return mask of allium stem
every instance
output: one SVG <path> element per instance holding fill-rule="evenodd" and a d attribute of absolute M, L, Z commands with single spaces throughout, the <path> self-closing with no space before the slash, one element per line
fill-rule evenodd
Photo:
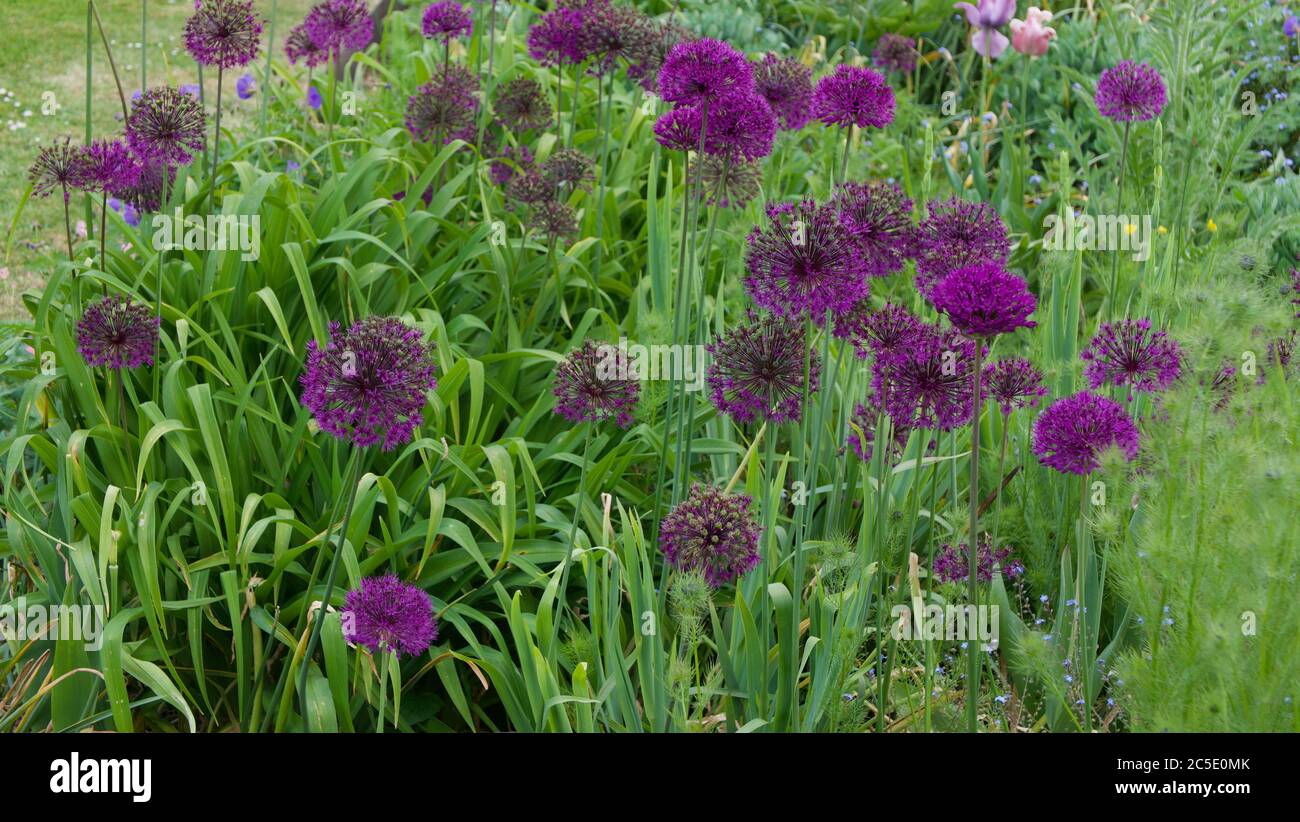
<path fill-rule="evenodd" d="M 494 49 L 496 9 L 496 0 L 490 0 L 491 7 L 489 17 L 489 23 L 487 32 L 488 48 L 488 62 L 487 77 L 493 77 L 494 55 Z"/>
<path fill-rule="evenodd" d="M 268 31 L 268 43 L 261 91 L 260 120 L 260 137 L 265 139 L 267 131 L 267 118 L 272 72 L 272 57 L 274 52 L 275 36 L 275 24 L 278 0 L 272 0 Z"/>
<path fill-rule="evenodd" d="M 147 81 L 147 53 L 148 49 L 147 30 L 147 8 L 148 4 L 147 0 L 141 0 L 141 84 L 140 88 L 143 90 L 148 88 Z M 274 0 L 273 5 L 272 18 L 274 18 Z"/>
<path fill-rule="evenodd" d="M 583 505 L 586 478 L 588 474 L 589 454 L 592 433 L 593 423 L 587 422 L 583 424 L 584 430 L 584 440 L 579 482 L 575 491 L 574 512 L 573 518 L 561 561 L 561 573 L 558 594 L 561 602 L 567 602 L 566 596 L 568 572 L 573 552 L 576 548 L 576 535 Z"/>
<path fill-rule="evenodd" d="M 974 618 L 978 624 L 979 595 L 977 570 L 979 566 L 978 543 L 979 474 L 981 398 L 982 339 L 976 335 L 974 339 L 974 366 L 972 372 L 973 402 L 970 455 L 969 521 L 968 536 L 968 596 L 970 604 L 975 610 Z M 968 664 L 966 714 L 968 732 L 976 733 L 980 667 L 978 638 L 967 635 Z"/>
<path fill-rule="evenodd" d="M 222 93 L 224 66 L 219 65 L 216 102 L 214 139 L 213 146 L 213 158 L 209 192 L 209 214 L 215 207 L 215 196 L 217 185 L 217 172 L 219 164 L 221 111 L 222 105 Z"/>
<path fill-rule="evenodd" d="M 844 182 L 847 170 L 847 164 L 852 137 L 852 126 L 843 127 L 845 141 L 840 164 L 839 165 L 838 174 L 834 175 L 834 182 L 836 187 Z"/>
<path fill-rule="evenodd" d="M 130 116 L 126 100 L 110 46 L 105 34 L 101 18 L 94 0 L 88 0 L 88 4 L 92 13 L 107 55 L 123 111 L 124 122 Z M 89 77 L 86 82 L 89 84 Z"/>
<path fill-rule="evenodd" d="M 995 499 L 994 525 L 992 535 L 991 547 L 996 550 L 998 545 L 997 541 L 1000 523 L 1000 510 L 1002 506 L 1003 486 L 1005 479 L 1005 459 L 1008 440 L 1010 414 L 1003 414 L 1002 419 L 1003 423 L 999 456 L 997 479 L 997 491 Z"/>
<path fill-rule="evenodd" d="M 106 221 L 108 208 L 107 203 L 108 194 L 106 189 L 102 194 L 101 211 L 100 236 L 100 263 L 102 271 L 107 275 L 106 242 Z M 108 294 L 107 285 L 107 276 L 102 282 L 105 296 Z"/>
<path fill-rule="evenodd" d="M 1126 121 L 1124 127 L 1124 131 L 1122 143 L 1117 203 L 1117 213 L 1123 214 L 1123 197 L 1126 173 L 1126 159 L 1131 123 Z M 1113 320 L 1118 300 L 1118 273 L 1119 253 L 1115 251 L 1112 255 L 1110 301 L 1108 309 L 1108 320 Z"/>

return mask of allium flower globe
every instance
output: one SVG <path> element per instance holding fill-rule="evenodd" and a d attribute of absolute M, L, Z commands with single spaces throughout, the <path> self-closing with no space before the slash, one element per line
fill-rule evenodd
<path fill-rule="evenodd" d="M 769 225 L 765 228 L 755 227 L 749 236 L 746 260 L 747 272 L 744 282 L 747 292 L 758 306 L 783 316 L 809 315 L 820 324 L 828 310 L 836 314 L 846 312 L 867 295 L 867 267 L 860 250 L 831 207 L 806 200 L 800 202 L 775 204 L 768 207 Z"/>
<path fill-rule="evenodd" d="M 678 43 L 668 54 L 659 73 L 659 95 L 667 101 L 681 106 L 708 106 L 736 95 L 747 97 L 755 92 L 753 70 L 743 54 L 728 44 L 714 39 L 705 38 L 698 40 Z"/>
<path fill-rule="evenodd" d="M 815 392 L 819 383 L 820 365 L 815 355 L 810 360 L 808 378 L 805 386 L 805 354 L 808 344 L 803 324 L 783 317 L 767 315 L 760 318 L 752 316 L 748 322 L 733 328 L 706 347 L 712 358 L 706 369 L 705 379 L 713 406 L 740 424 L 759 419 L 778 423 L 799 419 L 803 395 Z"/>
<path fill-rule="evenodd" d="M 660 523 L 659 544 L 669 565 L 680 571 L 702 573 L 709 586 L 719 587 L 743 575 L 754 568 L 760 561 L 758 545 L 762 530 L 750 509 L 751 499 L 743 494 L 731 494 L 712 486 L 694 485 L 685 499 L 672 508 Z"/>
<path fill-rule="evenodd" d="M 111 295 L 99 299 L 87 306 L 77 324 L 76 333 L 78 351 L 89 366 L 96 367 L 101 366 L 114 369 L 131 368 L 153 364 L 153 354 L 158 338 L 158 319 L 147 305 L 137 304 L 119 295 Z"/>
<path fill-rule="evenodd" d="M 860 183 L 850 182 L 842 185 L 837 189 L 833 205 L 844 227 L 859 247 L 869 277 L 883 277 L 901 271 L 912 247 L 914 230 L 911 219 L 912 202 L 897 185 L 879 182 Z"/>
<path fill-rule="evenodd" d="M 834 330 L 835 336 L 850 340 L 854 346 L 856 357 L 863 359 L 873 356 L 885 363 L 892 357 L 900 353 L 923 328 L 922 322 L 906 308 L 887 302 L 880 310 L 872 310 L 869 300 L 863 300 L 847 313 L 839 318 Z"/>
<path fill-rule="evenodd" d="M 1103 323 L 1089 345 L 1080 355 L 1087 364 L 1084 372 L 1093 390 L 1107 385 L 1116 386 L 1129 386 L 1130 390 L 1149 393 L 1165 390 L 1181 375 L 1183 359 L 1180 346 L 1163 331 L 1152 331 L 1149 319 L 1123 319 L 1113 323 Z"/>
<path fill-rule="evenodd" d="M 126 144 L 120 140 L 95 139 L 81 149 L 78 187 L 85 191 L 106 192 L 118 195 L 128 190 L 138 182 L 142 171 L 140 164 L 132 155 Z"/>
<path fill-rule="evenodd" d="M 951 330 L 943 330 L 923 324 L 919 330 L 890 357 L 877 359 L 874 370 L 883 377 L 887 371 L 889 389 L 885 399 L 887 412 L 898 424 L 913 428 L 952 430 L 968 423 L 973 415 L 972 374 L 976 353 L 974 341 Z"/>
<path fill-rule="evenodd" d="M 530 216 L 529 227 L 545 236 L 552 238 L 570 237 L 576 235 L 579 229 L 576 212 L 566 201 L 546 200 L 533 205 Z"/>
<path fill-rule="evenodd" d="M 360 588 L 347 592 L 345 605 L 340 615 L 346 641 L 350 644 L 365 647 L 373 653 L 390 652 L 419 656 L 425 652 L 438 635 L 432 602 L 426 593 L 413 585 L 405 583 L 392 573 L 382 576 L 362 579 Z"/>
<path fill-rule="evenodd" d="M 1100 468 L 1100 455 L 1109 448 L 1117 448 L 1129 461 L 1138 454 L 1139 436 L 1135 425 L 1121 406 L 1108 398 L 1085 391 L 1058 400 L 1047 407 L 1035 420 L 1032 437 L 1032 448 L 1042 464 L 1060 472 L 1084 475 Z"/>
<path fill-rule="evenodd" d="M 1028 317 L 1037 307 L 1036 299 L 1021 278 L 1004 270 L 1001 265 L 992 263 L 979 263 L 954 270 L 943 277 L 932 290 L 931 298 L 936 308 L 947 315 L 952 324 L 964 334 L 979 337 L 989 337 L 1037 325 Z"/>
<path fill-rule="evenodd" d="M 638 83 L 644 91 L 652 93 L 657 92 L 660 72 L 667 56 L 678 43 L 698 39 L 694 32 L 672 21 L 660 23 L 650 22 L 650 29 L 645 37 L 637 40 L 628 51 L 629 64 L 627 70 L 628 77 Z"/>
<path fill-rule="evenodd" d="M 873 457 L 875 444 L 879 433 L 876 429 L 881 420 L 880 393 L 873 389 L 869 394 L 865 403 L 856 403 L 852 417 L 853 426 L 849 430 L 848 444 L 859 458 L 865 462 L 870 462 Z M 910 429 L 905 426 L 894 425 L 891 420 L 891 440 L 885 459 L 892 460 L 902 455 L 910 435 Z M 865 443 L 856 429 L 860 429 L 865 437 Z"/>
<path fill-rule="evenodd" d="M 776 119 L 766 101 L 756 94 L 742 95 L 738 94 L 719 101 L 710 108 L 704 141 L 704 149 L 706 153 L 727 157 L 736 162 L 753 161 L 771 154 L 777 126 Z"/>
<path fill-rule="evenodd" d="M 982 378 L 985 395 L 997 402 L 1002 413 L 1007 416 L 1017 409 L 1037 405 L 1038 398 L 1047 395 L 1048 391 L 1042 382 L 1044 376 L 1024 357 L 1011 357 L 992 361 L 984 366 Z"/>
<path fill-rule="evenodd" d="M 313 41 L 304 24 L 300 24 L 291 30 L 285 41 L 285 53 L 290 63 L 296 65 L 301 61 L 310 68 L 318 67 L 327 63 L 329 58 L 329 51 L 319 46 Z"/>
<path fill-rule="evenodd" d="M 477 78 L 464 66 L 450 65 L 416 90 L 408 99 L 405 120 L 406 128 L 413 138 L 423 142 L 438 136 L 444 144 L 456 139 L 471 141 L 475 138 L 475 121 L 479 106 Z"/>
<path fill-rule="evenodd" d="M 759 62 L 753 65 L 753 75 L 756 93 L 765 99 L 779 123 L 781 129 L 798 131 L 812 119 L 811 110 L 813 92 L 812 71 L 797 59 L 792 57 L 782 57 L 769 53 Z"/>
<path fill-rule="evenodd" d="M 303 25 L 316 47 L 335 54 L 336 58 L 343 49 L 358 51 L 370 44 L 374 36 L 374 24 L 365 0 L 326 0 L 314 6 L 308 13 Z"/>
<path fill-rule="evenodd" d="M 132 151 L 144 161 L 162 162 L 174 165 L 183 165 L 192 161 L 194 152 L 201 151 L 205 146 L 206 119 L 201 105 L 196 98 L 170 87 L 157 87 L 146 90 L 133 104 L 126 122 L 127 141 Z"/>
<path fill-rule="evenodd" d="M 1010 247 L 1006 226 L 993 208 L 988 203 L 967 201 L 954 197 L 944 201 L 930 204 L 927 217 L 915 232 L 916 285 L 928 299 L 932 287 L 947 273 L 961 267 L 978 263 L 1007 263 Z"/>
<path fill-rule="evenodd" d="M 423 36 L 428 39 L 436 39 L 445 43 L 452 39 L 470 35 L 472 30 L 472 17 L 470 12 L 452 0 L 441 0 L 428 6 L 423 12 L 421 28 Z"/>
<path fill-rule="evenodd" d="M 184 40 L 187 51 L 200 65 L 227 69 L 244 66 L 257 57 L 259 51 L 263 22 L 254 12 L 252 0 L 206 0 L 188 19 L 184 28 Z"/>
<path fill-rule="evenodd" d="M 1148 64 L 1125 60 L 1104 71 L 1098 81 L 1095 99 L 1098 110 L 1103 116 L 1119 122 L 1146 121 L 1158 116 L 1163 110 L 1167 102 L 1166 88 L 1162 76 Z"/>
<path fill-rule="evenodd" d="M 872 55 L 872 62 L 874 66 L 887 72 L 893 72 L 903 74 L 909 74 L 916 68 L 917 49 L 916 41 L 912 38 L 892 33 L 886 33 L 881 36 Z"/>
<path fill-rule="evenodd" d="M 573 65 L 582 62 L 586 57 L 583 32 L 583 14 L 577 9 L 566 7 L 558 7 L 547 12 L 529 28 L 527 36 L 528 51 L 531 57 L 544 65 L 551 66 Z"/>
<path fill-rule="evenodd" d="M 80 148 L 72 146 L 69 138 L 65 137 L 54 141 L 40 150 L 28 173 L 33 195 L 39 197 L 46 197 L 57 190 L 63 190 L 65 206 L 70 198 L 69 190 L 77 188 L 82 175 L 81 161 L 82 155 Z"/>
<path fill-rule="evenodd" d="M 632 371 L 633 364 L 612 345 L 600 345 L 588 339 L 556 366 L 553 392 L 556 399 L 556 413 L 570 422 L 597 422 L 613 418 L 619 427 L 628 428 L 633 420 L 633 412 L 639 399 L 640 385 Z"/>
<path fill-rule="evenodd" d="M 542 175 L 554 186 L 561 187 L 568 191 L 589 189 L 594 179 L 595 171 L 595 161 L 585 153 L 576 149 L 558 149 L 541 164 Z"/>
<path fill-rule="evenodd" d="M 978 545 L 978 562 L 976 577 L 979 582 L 986 583 L 991 582 L 994 564 L 999 564 L 1003 578 L 1012 579 L 1023 575 L 1025 568 L 1019 560 L 1011 559 L 1012 548 L 1006 547 L 994 550 L 987 539 L 981 538 Z M 947 583 L 967 582 L 969 575 L 969 545 L 963 542 L 956 545 L 944 543 L 934 559 L 933 568 L 934 575 L 940 582 Z"/>
<path fill-rule="evenodd" d="M 840 64 L 832 74 L 821 79 L 815 89 L 812 104 L 812 115 L 828 125 L 883 128 L 893 122 L 895 107 L 894 93 L 882 75 L 871 69 Z"/>
<path fill-rule="evenodd" d="M 508 128 L 516 132 L 532 129 L 542 129 L 550 126 L 552 117 L 552 109 L 544 91 L 538 81 L 528 76 L 517 76 L 503 84 L 497 91 L 493 107 L 497 119 Z"/>

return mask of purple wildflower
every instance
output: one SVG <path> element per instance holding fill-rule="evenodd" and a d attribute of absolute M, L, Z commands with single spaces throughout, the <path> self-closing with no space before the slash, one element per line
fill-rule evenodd
<path fill-rule="evenodd" d="M 81 149 L 79 189 L 90 192 L 107 192 L 119 196 L 135 185 L 139 180 L 141 172 L 140 164 L 132 155 L 125 142 L 118 140 L 96 139 Z"/>
<path fill-rule="evenodd" d="M 1167 100 L 1165 84 L 1160 74 L 1148 64 L 1124 60 L 1102 73 L 1098 81 L 1095 99 L 1098 110 L 1103 116 L 1119 122 L 1146 121 L 1158 116 L 1165 107 Z"/>
<path fill-rule="evenodd" d="M 743 54 L 728 44 L 714 39 L 706 38 L 678 43 L 668 54 L 659 73 L 659 94 L 670 103 L 687 106 L 708 106 L 734 96 L 746 97 L 754 92 L 753 71 Z"/>
<path fill-rule="evenodd" d="M 347 593 L 345 606 L 341 613 L 345 639 L 349 644 L 364 646 L 373 653 L 390 652 L 420 656 L 439 635 L 430 597 L 418 587 L 403 582 L 393 574 L 362 579 L 360 588 Z"/>
<path fill-rule="evenodd" d="M 364 0 L 326 0 L 312 8 L 308 13 L 303 24 L 310 38 L 318 49 L 334 53 L 336 57 L 344 49 L 358 51 L 364 49 L 373 40 L 374 24 Z"/>
<path fill-rule="evenodd" d="M 615 5 L 605 0 L 591 0 L 582 10 L 584 20 L 581 32 L 581 48 L 586 58 L 591 59 L 593 72 L 602 75 L 614 68 L 620 59 L 630 61 L 643 52 L 647 39 L 659 35 L 651 19 L 633 6 Z"/>
<path fill-rule="evenodd" d="M 1297 331 L 1293 328 L 1288 334 L 1278 337 L 1268 343 L 1266 354 L 1267 369 L 1262 369 L 1257 379 L 1257 384 L 1263 384 L 1266 380 L 1267 373 L 1275 368 L 1283 380 L 1287 379 L 1293 370 L 1292 366 L 1297 343 Z"/>
<path fill-rule="evenodd" d="M 821 79 L 816 86 L 812 102 L 812 114 L 828 125 L 884 128 L 893 121 L 895 108 L 894 92 L 883 76 L 871 69 L 840 64 L 832 74 Z"/>
<path fill-rule="evenodd" d="M 296 65 L 301 59 L 310 69 L 323 65 L 329 61 L 329 51 L 317 45 L 308 33 L 305 24 L 299 24 L 290 31 L 285 43 L 285 53 L 291 64 Z"/>
<path fill-rule="evenodd" d="M 1295 38 L 1300 31 L 1300 18 L 1291 13 L 1284 22 L 1283 27 L 1284 36 L 1291 38 Z"/>
<path fill-rule="evenodd" d="M 544 65 L 551 66 L 571 65 L 581 63 L 585 58 L 583 30 L 584 19 L 581 10 L 565 7 L 559 7 L 549 11 L 530 27 L 527 37 L 528 50 L 531 57 Z"/>
<path fill-rule="evenodd" d="M 699 148 L 702 122 L 702 114 L 699 108 L 687 106 L 675 108 L 657 118 L 654 125 L 655 139 L 667 149 L 686 152 L 695 151 Z"/>
<path fill-rule="evenodd" d="M 556 399 L 556 413 L 571 422 L 614 420 L 622 428 L 630 427 L 634 410 L 640 396 L 640 384 L 628 371 L 632 366 L 615 346 L 597 344 L 587 339 L 582 346 L 574 350 L 556 366 L 553 392 Z"/>
<path fill-rule="evenodd" d="M 850 182 L 842 185 L 836 192 L 834 206 L 842 223 L 859 248 L 866 266 L 867 276 L 884 277 L 902 270 L 913 241 L 914 228 L 911 221 L 912 202 L 897 185 L 877 182 L 861 183 Z"/>
<path fill-rule="evenodd" d="M 306 102 L 309 107 L 314 110 L 319 110 L 323 104 L 323 98 L 316 86 L 312 85 L 308 89 L 306 96 Z"/>
<path fill-rule="evenodd" d="M 1025 569 L 1019 560 L 1011 559 L 1012 548 L 1006 547 L 994 550 L 986 538 L 981 538 L 978 547 L 978 561 L 976 577 L 979 582 L 987 583 L 992 580 L 993 567 L 995 563 L 999 565 L 1003 576 L 1008 579 L 1013 579 L 1023 574 Z M 933 563 L 933 573 L 940 582 L 949 583 L 967 582 L 969 575 L 969 547 L 967 543 L 952 544 L 944 543 Z"/>
<path fill-rule="evenodd" d="M 169 188 L 175 180 L 175 168 L 165 162 L 149 161 L 138 163 L 139 173 L 133 184 L 115 190 L 116 194 L 125 202 L 142 211 L 155 212 L 160 208 Z"/>
<path fill-rule="evenodd" d="M 408 441 L 419 424 L 427 393 L 436 387 L 433 347 L 422 342 L 423 333 L 394 317 L 372 316 L 358 321 L 344 333 L 337 322 L 330 325 L 329 339 L 323 347 L 314 340 L 308 341 L 306 366 L 300 380 L 304 388 L 300 402 L 309 410 L 322 430 L 362 448 L 380 442 L 386 452 Z"/>
<path fill-rule="evenodd" d="M 250 99 L 255 93 L 256 89 L 256 78 L 250 73 L 246 73 L 239 78 L 236 83 L 236 92 L 239 99 L 244 100 Z"/>
<path fill-rule="evenodd" d="M 978 0 L 978 8 L 966 2 L 954 3 L 954 8 L 963 9 L 968 22 L 974 28 L 970 36 L 971 46 L 978 54 L 996 59 L 1009 46 L 1009 41 L 998 29 L 1007 25 L 1016 11 L 1016 0 Z"/>
<path fill-rule="evenodd" d="M 947 315 L 952 324 L 964 334 L 979 337 L 988 337 L 1011 332 L 1019 328 L 1035 327 L 1036 323 L 1028 318 L 1037 306 L 1036 298 L 1028 289 L 1023 279 L 1004 270 L 999 263 L 979 263 L 953 270 L 936 284 L 930 295 L 936 308 Z"/>
<path fill-rule="evenodd" d="M 874 370 L 882 383 L 887 373 L 890 387 L 885 399 L 886 409 L 895 423 L 911 428 L 951 430 L 969 422 L 973 413 L 972 373 L 975 357 L 975 341 L 960 335 L 951 329 L 943 330 L 923 323 L 909 340 L 902 343 L 891 356 L 876 359 Z"/>
<path fill-rule="evenodd" d="M 921 321 L 904 307 L 888 302 L 879 310 L 871 310 L 870 301 L 864 299 L 839 319 L 834 329 L 835 336 L 852 341 L 857 358 L 864 359 L 873 354 L 877 359 L 887 360 L 906 346 L 922 326 Z"/>
<path fill-rule="evenodd" d="M 837 313 L 846 312 L 867 295 L 866 266 L 858 247 L 831 207 L 819 205 L 810 199 L 796 203 L 771 204 L 766 211 L 770 224 L 766 229 L 754 228 L 748 238 L 746 290 L 757 305 L 784 316 L 793 316 L 806 313 L 819 323 L 828 310 Z"/>
<path fill-rule="evenodd" d="M 1111 446 L 1117 447 L 1126 459 L 1132 460 L 1138 452 L 1139 436 L 1135 425 L 1121 406 L 1108 398 L 1084 391 L 1051 403 L 1035 420 L 1032 439 L 1032 449 L 1043 464 L 1060 472 L 1085 475 L 1100 467 L 1099 454 Z"/>
<path fill-rule="evenodd" d="M 994 361 L 985 365 L 983 371 L 983 382 L 988 397 L 996 401 L 1004 415 L 1008 415 L 1017 409 L 1037 405 L 1037 398 L 1048 395 L 1047 389 L 1042 383 L 1043 376 L 1032 364 L 1029 360 L 1022 357 L 1011 357 Z"/>
<path fill-rule="evenodd" d="M 77 348 L 86 363 L 92 367 L 101 366 L 114 369 L 131 368 L 153 364 L 153 353 L 158 337 L 158 320 L 147 305 L 137 304 L 119 295 L 104 296 L 87 306 L 77 324 Z"/>
<path fill-rule="evenodd" d="M 1007 229 L 994 209 L 986 203 L 966 201 L 954 196 L 946 201 L 930 204 L 928 217 L 921 223 L 915 234 L 916 282 L 918 288 L 927 299 L 936 283 L 952 270 L 977 263 L 996 263 L 1005 265 L 1009 252 Z"/>
<path fill-rule="evenodd" d="M 799 130 L 811 120 L 811 109 L 813 90 L 811 70 L 794 57 L 781 57 L 770 53 L 752 67 L 756 92 L 767 101 L 772 111 L 777 116 L 781 128 L 787 130 Z"/>
<path fill-rule="evenodd" d="M 805 388 L 810 395 L 817 390 L 820 366 L 816 357 L 810 357 L 807 385 L 804 378 L 805 358 L 808 344 L 803 324 L 783 317 L 768 315 L 758 318 L 751 314 L 749 321 L 716 338 L 706 349 L 713 357 L 706 370 L 706 380 L 714 406 L 740 424 L 760 419 L 778 423 L 799 419 Z"/>
<path fill-rule="evenodd" d="M 184 39 L 187 50 L 200 65 L 226 69 L 244 66 L 256 58 L 260 48 L 260 37 L 263 26 L 262 20 L 254 13 L 252 0 L 209 0 L 196 10 L 186 23 L 184 29 Z"/>
<path fill-rule="evenodd" d="M 522 75 L 513 78 L 500 87 L 497 92 L 493 106 L 496 117 L 504 126 L 516 132 L 532 129 L 543 129 L 551 125 L 552 109 L 544 91 L 538 81 L 529 76 Z"/>
<path fill-rule="evenodd" d="M 909 74 L 915 69 L 917 52 L 916 41 L 912 38 L 892 33 L 886 33 L 881 36 L 873 53 L 873 65 L 887 72 L 895 72 L 903 74 Z"/>
<path fill-rule="evenodd" d="M 80 149 L 70 144 L 70 138 L 64 137 L 41 149 L 29 170 L 28 175 L 33 187 L 33 194 L 38 197 L 46 197 L 57 189 L 62 189 L 65 205 L 70 201 L 69 189 L 76 188 L 82 176 L 81 160 L 82 154 Z"/>
<path fill-rule="evenodd" d="M 126 134 L 131 150 L 145 162 L 159 162 L 175 165 L 182 165 L 191 162 L 193 152 L 202 150 L 205 144 L 206 120 L 201 105 L 194 97 L 169 87 L 157 87 L 146 90 L 133 105 L 126 123 Z"/>
<path fill-rule="evenodd" d="M 422 16 L 422 33 L 426 39 L 436 39 L 446 43 L 453 39 L 470 36 L 472 29 L 472 16 L 467 10 L 452 0 L 441 0 L 427 7 Z"/>
<path fill-rule="evenodd" d="M 709 109 L 704 146 L 705 153 L 728 157 L 737 162 L 757 160 L 771 153 L 776 130 L 776 119 L 766 101 L 758 95 L 738 95 L 719 100 Z"/>
<path fill-rule="evenodd" d="M 1162 331 L 1152 332 L 1149 320 L 1124 319 L 1113 323 L 1103 323 L 1087 348 L 1079 356 L 1088 363 L 1084 372 L 1091 388 L 1096 389 L 1104 385 L 1130 386 L 1130 390 L 1152 393 L 1166 389 L 1181 374 L 1182 356 L 1180 346 Z"/>
<path fill-rule="evenodd" d="M 542 174 L 539 170 L 531 168 L 525 170 L 521 173 L 514 175 L 507 185 L 506 194 L 512 199 L 525 204 L 535 205 L 553 199 L 554 193 L 554 186 Z"/>
<path fill-rule="evenodd" d="M 457 65 L 450 65 L 418 89 L 408 100 L 405 120 L 406 128 L 416 141 L 426 141 L 437 135 L 445 144 L 455 139 L 472 140 L 479 103 L 477 96 L 478 80 L 467 68 Z"/>
<path fill-rule="evenodd" d="M 762 531 L 750 510 L 751 498 L 742 494 L 730 494 L 715 487 L 696 484 L 692 487 L 686 498 L 671 509 L 660 524 L 659 543 L 668 563 L 677 570 L 702 572 L 709 586 L 719 587 L 752 570 L 760 561 L 758 542 Z"/>

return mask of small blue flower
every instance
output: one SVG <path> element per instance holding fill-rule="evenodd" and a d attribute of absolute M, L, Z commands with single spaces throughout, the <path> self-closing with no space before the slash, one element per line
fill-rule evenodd
<path fill-rule="evenodd" d="M 321 108 L 323 101 L 319 92 L 315 86 L 311 86 L 309 89 L 306 97 L 308 105 L 313 109 L 317 110 Z"/>
<path fill-rule="evenodd" d="M 251 73 L 246 73 L 239 78 L 236 84 L 236 93 L 240 100 L 247 100 L 256 92 L 256 81 L 254 77 Z"/>

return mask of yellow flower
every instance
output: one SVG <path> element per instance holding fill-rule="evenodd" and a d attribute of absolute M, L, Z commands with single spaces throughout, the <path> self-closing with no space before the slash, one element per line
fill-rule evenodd
<path fill-rule="evenodd" d="M 1211 218 L 1207 219 L 1206 226 L 1207 230 L 1211 232 L 1217 232 L 1217 225 L 1214 220 Z"/>
<path fill-rule="evenodd" d="M 1168 233 L 1167 227 L 1161 225 L 1157 227 L 1158 234 L 1164 235 Z"/>
<path fill-rule="evenodd" d="M 1131 236 L 1135 234 L 1138 228 L 1139 227 L 1135 224 L 1130 223 L 1125 225 L 1125 230 L 1127 235 Z"/>

